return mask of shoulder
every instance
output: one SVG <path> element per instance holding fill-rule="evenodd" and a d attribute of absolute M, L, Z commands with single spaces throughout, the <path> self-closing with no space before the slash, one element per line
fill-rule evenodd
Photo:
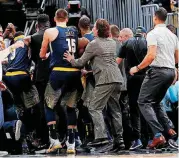
<path fill-rule="evenodd" d="M 55 27 L 53 28 L 46 29 L 44 33 L 46 34 L 50 34 L 54 32 L 57 32 L 58 31 Z"/>

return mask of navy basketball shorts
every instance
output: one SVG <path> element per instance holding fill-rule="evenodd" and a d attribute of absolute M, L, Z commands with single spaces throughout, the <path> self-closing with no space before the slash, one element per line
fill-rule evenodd
<path fill-rule="evenodd" d="M 68 72 L 56 71 L 52 71 L 50 75 L 49 81 L 45 92 L 45 98 L 47 106 L 52 109 L 56 106 L 57 102 L 60 102 L 60 105 L 63 106 L 67 106 L 72 107 L 76 106 L 76 104 L 81 97 L 83 89 L 82 87 L 81 80 L 81 72 Z"/>
<path fill-rule="evenodd" d="M 14 103 L 17 107 L 22 108 L 30 108 L 38 104 L 40 101 L 39 97 L 38 92 L 35 86 L 33 85 L 32 84 L 30 76 L 27 73 L 26 75 L 22 75 L 8 76 L 3 76 L 3 80 L 5 83 L 7 87 L 12 92 L 14 99 Z"/>

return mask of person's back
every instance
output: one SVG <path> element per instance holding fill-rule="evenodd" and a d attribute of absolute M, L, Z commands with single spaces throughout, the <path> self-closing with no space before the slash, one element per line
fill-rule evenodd
<path fill-rule="evenodd" d="M 30 68 L 31 61 L 30 58 L 30 54 L 28 52 L 28 46 L 26 45 L 24 45 L 24 48 L 18 48 L 12 53 L 8 56 L 8 60 L 7 71 L 11 72 L 16 71 L 23 71 L 28 72 Z"/>
<path fill-rule="evenodd" d="M 41 60 L 39 56 L 40 51 L 42 42 L 43 40 L 43 35 L 45 30 L 42 30 L 37 32 L 31 36 L 31 51 L 35 53 L 32 53 L 32 60 L 36 63 L 38 63 L 39 60 Z"/>
<path fill-rule="evenodd" d="M 91 63 L 93 71 L 93 73 L 95 77 L 96 85 L 101 84 L 113 82 L 121 82 L 121 83 L 123 82 L 123 78 L 120 77 L 121 75 L 120 69 L 119 71 L 115 58 L 116 50 L 116 45 L 115 41 L 109 38 L 104 39 L 100 38 L 98 38 L 94 40 L 86 47 L 90 47 L 91 48 L 93 53 L 98 54 L 92 59 Z"/>
<path fill-rule="evenodd" d="M 77 127 L 76 122 L 77 117 L 76 116 L 76 111 L 75 106 L 77 103 L 79 95 L 82 89 L 81 80 L 81 73 L 80 69 L 72 68 L 71 64 L 64 60 L 64 52 L 68 52 L 76 58 L 77 57 L 78 33 L 75 27 L 67 27 L 68 13 L 63 9 L 58 9 L 55 14 L 56 27 L 52 28 L 46 30 L 44 34 L 40 56 L 43 60 L 47 58 L 48 49 L 50 49 L 51 54 L 50 59 L 50 70 L 49 82 L 47 85 L 45 95 L 45 100 L 46 104 L 45 108 L 47 112 L 46 111 L 46 116 L 47 124 L 49 128 L 49 137 L 51 145 L 47 153 L 56 152 L 60 148 L 62 148 L 61 144 L 59 141 L 57 132 L 55 127 L 56 121 L 55 113 L 54 109 L 56 105 L 60 105 L 66 109 L 65 115 L 68 123 L 67 126 L 68 131 L 67 142 L 67 153 L 75 153 L 75 147 L 74 136 L 76 132 Z M 67 106 L 67 108 L 64 107 Z"/>
<path fill-rule="evenodd" d="M 65 28 L 58 26 L 56 28 L 58 31 L 59 32 L 57 38 L 53 41 L 52 41 L 50 45 L 52 55 L 51 53 L 51 57 L 50 66 L 51 68 L 56 67 L 73 67 L 67 61 L 63 60 L 63 56 L 64 52 L 68 51 L 74 55 L 76 58 L 76 45 L 78 38 L 77 30 L 75 30 L 75 28 L 70 27 L 72 28 L 67 27 Z"/>
<path fill-rule="evenodd" d="M 136 35 L 136 36 L 131 38 L 124 43 L 122 47 L 122 50 L 120 56 L 124 58 L 126 58 L 126 74 L 129 75 L 129 72 L 130 68 L 138 64 L 143 60 L 147 53 L 147 42 L 145 38 L 140 35 Z M 145 74 L 145 70 L 138 73 L 139 74 Z"/>
<path fill-rule="evenodd" d="M 175 45 L 176 47 L 178 44 L 178 39 L 176 35 L 172 33 L 169 29 L 167 29 L 165 24 L 159 24 L 161 25 L 157 25 L 147 36 L 147 40 L 151 40 L 151 36 L 154 36 L 155 38 L 156 39 L 152 39 L 152 43 L 157 44 L 159 48 L 157 51 L 156 57 L 153 62 L 152 62 L 150 66 L 154 66 L 158 67 L 158 66 L 162 67 L 175 68 L 175 61 L 174 54 L 176 49 Z"/>

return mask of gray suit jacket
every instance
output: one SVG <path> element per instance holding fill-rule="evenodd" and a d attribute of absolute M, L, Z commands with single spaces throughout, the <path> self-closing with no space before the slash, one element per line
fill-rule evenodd
<path fill-rule="evenodd" d="M 116 57 L 115 59 L 116 53 L 116 42 L 113 40 L 108 38 L 106 39 L 100 38 L 96 38 L 96 39 L 89 43 L 84 53 L 81 58 L 74 60 L 72 60 L 70 61 L 73 67 L 83 67 L 89 60 L 91 63 L 93 74 L 95 78 L 96 85 L 99 85 L 113 83 L 123 83 L 123 78 L 116 62 Z"/>

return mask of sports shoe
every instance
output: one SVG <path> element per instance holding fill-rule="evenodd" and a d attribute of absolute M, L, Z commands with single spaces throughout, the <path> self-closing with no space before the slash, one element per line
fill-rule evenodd
<path fill-rule="evenodd" d="M 18 141 L 19 140 L 21 135 L 21 130 L 22 122 L 23 121 L 19 120 L 16 122 L 15 129 L 15 140 Z"/>
<path fill-rule="evenodd" d="M 152 149 L 159 146 L 159 145 L 163 145 L 167 142 L 166 141 L 164 137 L 161 133 L 157 133 L 154 137 L 152 141 L 148 144 L 147 148 L 151 148 Z"/>
<path fill-rule="evenodd" d="M 92 142 L 90 142 L 86 145 L 91 146 L 95 146 L 108 144 L 109 142 L 108 138 L 99 138 L 97 139 L 96 139 Z"/>
<path fill-rule="evenodd" d="M 69 141 L 66 141 L 67 150 L 66 153 L 69 154 L 75 154 L 76 153 L 75 146 L 75 142 L 72 144 L 69 143 Z"/>
<path fill-rule="evenodd" d="M 49 135 L 50 145 L 49 149 L 47 149 L 46 153 L 52 153 L 57 151 L 57 150 L 62 148 L 62 146 L 58 139 L 52 139 Z"/>
<path fill-rule="evenodd" d="M 4 151 L 0 151 L 0 156 L 4 156 L 8 155 L 8 152 Z"/>
<path fill-rule="evenodd" d="M 171 128 L 168 132 L 169 135 L 171 139 L 173 139 L 177 137 L 177 133 L 172 129 Z"/>
<path fill-rule="evenodd" d="M 168 143 L 170 146 L 171 147 L 175 149 L 179 150 L 179 146 L 177 142 L 178 141 L 172 140 L 174 139 L 170 139 L 169 138 Z"/>
<path fill-rule="evenodd" d="M 140 139 L 133 141 L 131 146 L 129 150 L 134 150 L 139 149 L 143 147 L 142 143 Z"/>

